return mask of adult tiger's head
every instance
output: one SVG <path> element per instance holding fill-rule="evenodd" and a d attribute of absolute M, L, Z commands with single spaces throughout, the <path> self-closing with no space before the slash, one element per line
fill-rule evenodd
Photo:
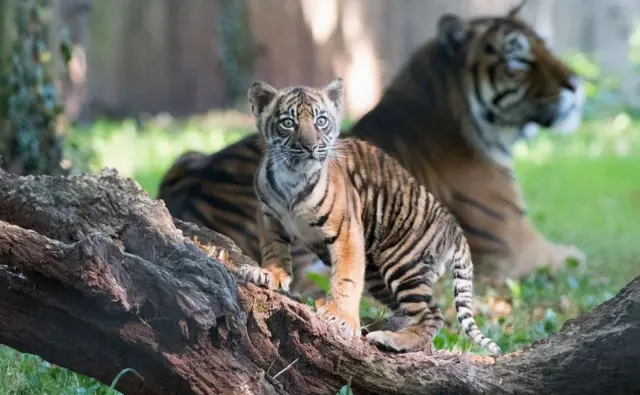
<path fill-rule="evenodd" d="M 576 130 L 581 122 L 585 93 L 582 80 L 547 48 L 544 41 L 530 26 L 520 19 L 519 13 L 524 1 L 502 17 L 487 17 L 464 20 L 452 14 L 445 14 L 439 19 L 437 45 L 454 67 L 463 73 L 463 81 L 471 114 L 480 133 L 471 136 L 476 144 L 489 146 L 504 151 L 509 151 L 509 146 L 522 137 L 530 137 L 537 132 L 537 126 L 568 132 Z"/>
<path fill-rule="evenodd" d="M 322 88 L 317 88 L 298 86 L 290 87 L 279 90 L 263 82 L 254 82 L 249 89 L 247 94 L 252 112 L 256 121 L 257 128 L 264 137 L 272 158 L 281 160 L 291 168 L 295 165 L 307 163 L 323 163 L 332 151 L 333 146 L 340 133 L 340 127 L 342 119 L 343 83 L 342 78 L 337 78 Z"/>

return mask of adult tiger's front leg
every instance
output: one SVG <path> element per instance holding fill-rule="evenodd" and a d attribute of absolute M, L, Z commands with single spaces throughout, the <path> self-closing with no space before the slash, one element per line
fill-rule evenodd
<path fill-rule="evenodd" d="M 571 245 L 557 244 L 545 238 L 533 225 L 528 219 L 524 218 L 517 223 L 510 226 L 504 233 L 510 235 L 505 238 L 508 248 L 505 252 L 491 253 L 480 251 L 472 251 L 478 275 L 485 281 L 494 282 L 500 282 L 508 278 L 519 278 L 533 273 L 538 267 L 549 267 L 551 274 L 563 267 L 571 259 L 577 261 L 579 265 L 585 265 L 587 260 L 585 255 L 578 247 Z"/>

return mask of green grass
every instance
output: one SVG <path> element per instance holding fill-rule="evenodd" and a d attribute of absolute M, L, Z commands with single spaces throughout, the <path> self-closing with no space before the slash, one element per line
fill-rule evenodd
<path fill-rule="evenodd" d="M 575 244 L 588 255 L 586 268 L 565 267 L 553 281 L 544 270 L 520 281 L 514 280 L 499 289 L 478 288 L 477 321 L 486 333 L 496 340 L 505 351 L 512 351 L 554 332 L 567 320 L 592 308 L 612 296 L 640 271 L 640 135 L 640 121 L 634 121 L 623 114 L 609 120 L 587 122 L 576 135 L 554 136 L 544 133 L 532 142 L 518 146 L 516 153 L 516 170 L 523 187 L 531 218 L 543 233 L 553 241 Z M 90 130 L 75 129 L 69 142 L 78 147 L 92 147 L 97 155 L 89 159 L 87 171 L 98 172 L 103 166 L 116 167 L 123 176 L 134 178 L 155 198 L 159 180 L 175 158 L 184 151 L 190 149 L 213 152 L 240 138 L 250 127 L 250 123 L 234 122 L 240 126 L 220 128 L 226 121 L 214 118 L 200 118 L 167 124 L 152 123 L 139 130 L 132 121 L 119 124 L 98 122 Z M 38 357 L 19 355 L 7 348 L 0 348 L 0 394 L 107 394 L 105 388 L 92 380 L 44 363 Z M 443 290 L 440 302 L 446 312 L 448 324 L 434 341 L 436 348 L 463 350 L 470 348 L 468 340 L 460 334 L 452 313 L 449 283 L 446 279 L 439 288 Z M 74 149 L 74 158 L 86 160 L 86 153 Z M 368 310 L 364 314 L 374 318 L 379 312 Z M 493 314 L 481 314 L 489 309 Z"/>
<path fill-rule="evenodd" d="M 21 354 L 4 346 L 0 346 L 0 394 L 7 395 L 114 395 L 119 393 L 110 389 L 94 379 L 77 374 L 63 368 L 50 364 L 35 356 L 26 354 Z"/>

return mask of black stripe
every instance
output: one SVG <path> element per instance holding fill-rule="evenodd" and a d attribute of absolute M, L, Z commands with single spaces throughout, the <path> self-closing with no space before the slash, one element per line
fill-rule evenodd
<path fill-rule="evenodd" d="M 506 248 L 506 244 L 504 240 L 492 234 L 487 231 L 475 228 L 458 218 L 461 227 L 468 235 L 476 237 L 494 242 L 500 244 Z"/>
<path fill-rule="evenodd" d="M 459 321 L 462 321 L 469 318 L 472 318 L 472 314 L 469 312 L 465 312 L 459 317 L 458 318 Z"/>
<path fill-rule="evenodd" d="M 411 294 L 404 296 L 400 297 L 397 301 L 401 304 L 416 303 L 424 303 L 428 304 L 432 302 L 432 297 L 431 295 L 423 294 Z"/>
<path fill-rule="evenodd" d="M 261 252 L 260 259 L 262 263 L 264 263 L 275 258 L 276 258 L 276 253 L 272 251 L 266 251 L 263 255 Z M 263 248 L 267 248 L 267 246 L 266 246 Z"/>
<path fill-rule="evenodd" d="M 278 236 L 280 240 L 281 243 L 288 244 L 290 245 L 292 242 L 291 238 L 289 236 L 284 229 L 283 229 L 281 225 L 278 234 Z"/>
<path fill-rule="evenodd" d="M 471 271 L 466 269 L 468 268 L 454 268 L 453 271 L 453 278 L 471 281 L 473 279 L 473 275 L 471 274 L 466 274 L 460 273 L 464 271 L 468 271 L 470 272 Z"/>
<path fill-rule="evenodd" d="M 326 184 L 325 182 L 325 188 L 323 194 L 323 195 L 317 204 L 314 206 L 313 211 L 319 210 L 323 204 L 325 200 L 328 195 L 330 183 L 330 180 L 327 180 Z"/>
<path fill-rule="evenodd" d="M 500 64 L 500 62 L 493 62 L 487 66 L 487 73 L 489 77 L 489 81 L 491 85 L 491 87 L 495 90 L 497 90 L 497 86 L 496 79 L 497 69 Z"/>
<path fill-rule="evenodd" d="M 479 62 L 475 62 L 472 66 L 472 73 L 473 79 L 474 93 L 478 102 L 482 105 L 485 109 L 487 106 L 482 96 L 480 84 L 480 66 Z"/>
<path fill-rule="evenodd" d="M 371 200 L 367 195 L 367 201 L 371 201 L 370 209 L 371 213 L 370 217 L 370 222 L 366 228 L 365 243 L 365 248 L 367 251 L 373 248 L 376 241 L 377 232 L 378 228 L 377 208 L 379 199 L 382 199 L 383 206 L 386 192 L 385 188 L 381 188 L 377 193 L 373 190 L 373 196 Z"/>
<path fill-rule="evenodd" d="M 493 98 L 492 102 L 495 107 L 499 107 L 500 102 L 505 99 L 508 95 L 516 93 L 519 89 L 508 89 L 504 91 L 499 93 Z"/>
<path fill-rule="evenodd" d="M 472 65 L 472 73 L 474 89 L 474 93 L 479 103 L 483 108 L 487 109 L 488 107 L 481 95 L 480 86 L 480 66 L 478 62 L 477 62 Z M 485 144 L 490 147 L 496 146 L 496 143 L 490 140 L 486 135 L 484 130 L 477 123 L 475 117 L 471 117 L 476 133 Z M 509 151 L 501 144 L 497 144 L 498 148 L 506 155 L 509 155 Z"/>
<path fill-rule="evenodd" d="M 334 196 L 329 208 L 326 213 L 321 216 L 317 221 L 310 223 L 310 226 L 315 227 L 320 227 L 324 226 L 324 225 L 328 219 L 333 209 L 335 202 L 338 198 Z M 329 185 L 328 181 L 326 185 Z"/>
<path fill-rule="evenodd" d="M 217 196 L 213 196 L 202 192 L 196 195 L 198 199 L 204 202 L 209 205 L 213 208 L 220 211 L 231 213 L 235 214 L 245 220 L 252 222 L 256 222 L 256 213 L 253 209 L 250 213 L 245 211 L 246 205 L 242 205 L 234 204 L 230 202 L 224 200 Z"/>
<path fill-rule="evenodd" d="M 368 291 L 372 294 L 378 293 L 384 290 L 386 290 L 386 286 L 383 284 L 378 284 L 368 288 Z"/>
<path fill-rule="evenodd" d="M 375 148 L 374 151 L 378 160 L 378 164 L 380 169 L 380 172 L 383 176 L 385 172 L 385 168 L 386 160 L 387 158 L 385 152 L 380 149 Z"/>
<path fill-rule="evenodd" d="M 388 229 L 389 234 L 388 232 L 385 236 L 384 244 L 387 245 L 390 240 L 391 244 L 392 245 L 396 243 L 392 243 L 397 239 L 392 237 L 397 233 L 396 222 L 392 223 L 391 229 L 389 229 L 389 220 L 398 218 L 399 214 L 403 207 L 403 197 L 405 196 L 399 187 L 394 194 L 390 205 L 392 209 L 387 211 L 387 216 L 382 225 L 383 228 Z M 380 247 L 383 248 L 382 244 Z M 399 225 L 402 226 L 402 224 Z"/>
<path fill-rule="evenodd" d="M 511 209 L 521 216 L 527 215 L 526 214 L 526 210 L 522 208 L 510 200 L 504 197 L 499 194 L 495 194 L 494 196 L 501 201 L 504 205 L 512 207 L 511 208 Z"/>
<path fill-rule="evenodd" d="M 266 176 L 269 183 L 271 187 L 278 196 L 282 201 L 286 201 L 286 198 L 282 191 L 277 187 L 275 177 L 273 170 L 273 166 L 272 159 L 270 156 L 267 160 L 266 169 Z"/>
<path fill-rule="evenodd" d="M 163 178 L 159 186 L 159 194 L 166 195 L 167 193 L 166 189 L 170 188 L 183 181 L 188 178 L 193 177 L 186 169 L 183 173 L 177 176 L 169 178 Z M 176 190 L 178 191 L 170 191 L 173 198 L 176 194 L 180 193 L 181 189 Z M 164 177 L 167 177 L 166 173 Z M 158 197 L 161 198 L 163 197 Z M 167 198 L 162 198 L 165 199 Z"/>
<path fill-rule="evenodd" d="M 418 205 L 419 193 L 417 188 L 412 188 L 410 195 L 410 201 L 408 206 L 406 206 L 408 209 L 406 218 L 404 218 L 404 224 L 408 226 L 400 229 L 401 232 L 398 233 L 398 237 L 396 239 L 398 243 L 402 244 L 403 247 L 406 247 L 401 251 L 407 251 L 407 249 L 410 249 L 410 246 L 404 245 L 403 241 L 405 241 L 409 234 L 411 234 L 414 230 L 414 225 L 417 213 L 413 209 L 417 209 Z"/>
<path fill-rule="evenodd" d="M 342 227 L 344 223 L 345 216 L 343 215 L 341 219 L 340 223 L 338 227 L 337 233 L 333 236 L 328 237 L 324 239 L 323 244 L 327 246 L 330 245 L 334 244 L 340 235 L 341 233 Z"/>
<path fill-rule="evenodd" d="M 384 274 L 385 278 L 385 283 L 390 287 L 393 282 L 400 279 L 403 276 L 407 274 L 410 270 L 414 268 L 417 263 L 417 260 L 413 260 L 403 264 L 396 263 L 392 265 L 387 266 Z M 386 274 L 393 268 L 396 269 L 390 274 L 388 278 L 386 278 Z"/>
<path fill-rule="evenodd" d="M 325 245 L 313 245 L 312 249 L 318 258 L 319 259 L 327 266 L 332 266 L 332 262 L 331 255 L 327 246 Z"/>
<path fill-rule="evenodd" d="M 290 206 L 295 206 L 305 199 L 309 197 L 315 187 L 318 183 L 320 178 L 321 173 L 320 169 L 311 174 L 304 187 L 295 197 L 293 201 Z"/>
<path fill-rule="evenodd" d="M 420 274 L 412 277 L 402 282 L 397 286 L 395 291 L 396 295 L 404 291 L 419 287 L 421 285 L 425 284 L 426 282 L 424 275 L 424 273 L 420 273 Z"/>
<path fill-rule="evenodd" d="M 456 297 L 461 293 L 467 292 L 471 292 L 472 290 L 472 286 L 469 284 L 465 285 L 462 285 L 454 287 L 454 297 Z"/>
<path fill-rule="evenodd" d="M 474 199 L 464 195 L 458 191 L 453 192 L 453 199 L 465 204 L 470 205 L 475 207 L 487 215 L 497 220 L 504 221 L 504 216 L 499 212 L 490 208 L 487 206 Z"/>
<path fill-rule="evenodd" d="M 215 226 L 191 201 L 187 201 L 184 205 L 185 211 L 192 215 L 194 217 L 201 223 L 208 228 L 217 231 L 218 227 Z"/>

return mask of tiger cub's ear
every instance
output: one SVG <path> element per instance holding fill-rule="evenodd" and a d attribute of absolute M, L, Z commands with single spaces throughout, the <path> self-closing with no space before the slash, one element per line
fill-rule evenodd
<path fill-rule="evenodd" d="M 323 89 L 325 93 L 328 97 L 338 108 L 342 105 L 344 89 L 344 83 L 342 78 L 338 77 L 327 84 Z"/>
<path fill-rule="evenodd" d="M 441 46 L 443 46 L 449 55 L 452 56 L 461 48 L 465 45 L 471 34 L 470 30 L 466 22 L 464 22 L 459 16 L 448 13 L 441 16 L 438 21 L 438 40 Z"/>
<path fill-rule="evenodd" d="M 528 0 L 522 0 L 519 5 L 518 5 L 513 8 L 507 13 L 507 17 L 512 19 L 516 19 L 520 18 L 520 13 L 522 9 L 525 5 L 527 1 Z"/>
<path fill-rule="evenodd" d="M 334 105 L 338 116 L 342 116 L 342 107 L 344 95 L 344 84 L 343 79 L 338 77 L 327 84 L 323 89 L 323 91 L 331 101 Z"/>
<path fill-rule="evenodd" d="M 268 84 L 260 81 L 255 81 L 250 87 L 247 93 L 248 98 L 252 112 L 255 117 L 259 117 L 264 110 L 273 99 L 278 90 Z"/>

